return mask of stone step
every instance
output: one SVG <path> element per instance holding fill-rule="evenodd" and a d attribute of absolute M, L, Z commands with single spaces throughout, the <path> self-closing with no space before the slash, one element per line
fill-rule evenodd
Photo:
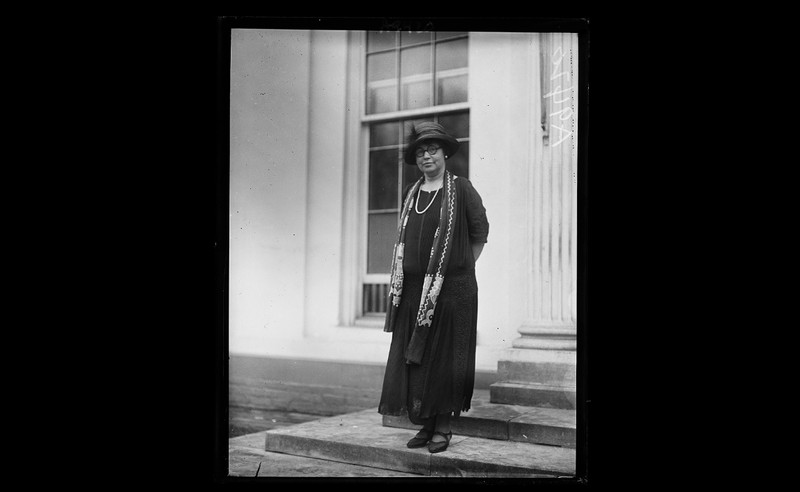
<path fill-rule="evenodd" d="M 549 408 L 576 409 L 576 390 L 574 386 L 553 385 L 523 381 L 502 381 L 490 385 L 490 402 L 497 403 Z"/>
<path fill-rule="evenodd" d="M 577 367 L 574 361 L 558 361 L 554 362 L 548 361 L 498 360 L 498 378 L 497 382 L 506 381 L 524 381 L 543 384 L 554 385 L 575 385 L 577 377 Z"/>
<path fill-rule="evenodd" d="M 500 440 L 505 440 L 528 443 L 552 445 L 575 448 L 576 442 L 576 411 L 568 409 L 535 407 L 509 404 L 490 403 L 488 391 L 476 391 L 471 403 L 471 409 L 467 412 L 462 412 L 460 416 L 452 418 L 451 424 L 454 434 Z M 382 416 L 382 422 L 384 426 L 418 430 L 420 426 L 412 423 L 407 416 Z"/>
<path fill-rule="evenodd" d="M 308 457 L 427 476 L 448 477 L 571 477 L 575 475 L 576 449 L 511 441 L 506 441 L 454 434 L 448 449 L 442 453 L 430 454 L 426 448 L 408 449 L 405 443 L 415 435 L 415 430 L 383 426 L 382 417 L 374 408 L 357 412 L 327 418 L 272 430 L 266 432 L 265 451 Z"/>

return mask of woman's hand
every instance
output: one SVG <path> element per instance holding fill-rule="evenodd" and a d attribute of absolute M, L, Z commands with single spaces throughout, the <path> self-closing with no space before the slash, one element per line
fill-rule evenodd
<path fill-rule="evenodd" d="M 483 250 L 485 243 L 473 243 L 471 244 L 474 260 L 477 261 Z"/>

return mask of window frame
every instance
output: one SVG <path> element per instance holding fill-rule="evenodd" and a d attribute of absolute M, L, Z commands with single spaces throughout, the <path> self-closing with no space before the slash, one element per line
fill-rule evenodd
<path fill-rule="evenodd" d="M 358 169 L 361 177 L 359 203 L 359 242 L 357 291 L 356 295 L 357 303 L 355 324 L 361 326 L 376 326 L 383 318 L 374 313 L 365 313 L 363 309 L 363 285 L 368 284 L 388 284 L 390 280 L 390 273 L 368 273 L 369 232 L 368 227 L 370 214 L 379 210 L 369 211 L 369 182 L 370 150 L 376 150 L 370 148 L 370 127 L 374 124 L 431 117 L 436 118 L 443 115 L 466 112 L 468 118 L 470 112 L 469 93 L 467 91 L 467 101 L 429 106 L 422 108 L 406 109 L 377 113 L 367 113 L 369 84 L 367 71 L 367 55 L 375 53 L 397 51 L 396 61 L 397 107 L 401 105 L 401 93 L 403 81 L 419 75 L 401 76 L 399 64 L 401 50 L 417 46 L 429 45 L 435 53 L 437 42 L 462 38 L 469 40 L 470 36 L 468 32 L 438 40 L 432 35 L 432 42 L 416 43 L 401 46 L 397 42 L 394 47 L 371 51 L 367 49 L 368 32 L 363 32 L 363 42 L 359 50 L 360 63 L 363 68 L 359 75 L 359 133 L 360 139 Z M 436 101 L 436 82 L 438 78 L 465 75 L 469 76 L 469 65 L 436 73 L 435 54 L 431 58 L 431 99 Z M 402 203 L 402 174 L 398 178 L 398 200 Z M 470 142 L 470 136 L 458 140 L 462 142 Z M 401 148 L 405 143 L 401 140 L 399 144 Z M 469 58 L 469 43 L 466 54 Z M 396 209 L 385 209 L 385 211 L 396 211 Z"/>
<path fill-rule="evenodd" d="M 464 67 L 447 69 L 437 74 L 436 48 L 438 44 L 456 41 L 460 39 L 467 39 L 467 59 L 469 55 L 469 43 L 470 37 L 469 32 L 463 32 L 438 38 L 436 31 L 431 31 L 429 40 L 424 42 L 418 42 L 402 45 L 398 38 L 402 35 L 400 31 L 395 32 L 396 39 L 394 46 L 370 51 L 367 46 L 370 31 L 363 31 L 364 42 L 361 51 L 364 69 L 362 85 L 363 89 L 362 98 L 360 106 L 362 110 L 362 122 L 364 116 L 382 116 L 393 113 L 402 113 L 406 111 L 422 110 L 458 104 L 468 104 L 469 95 L 466 102 L 454 103 L 444 105 L 436 104 L 424 108 L 406 109 L 399 109 L 394 111 L 379 113 L 367 113 L 368 103 L 367 98 L 370 86 L 377 87 L 396 84 L 396 107 L 401 108 L 403 82 L 415 79 L 425 80 L 429 74 L 431 102 L 437 103 L 437 79 L 442 78 L 449 78 L 469 73 L 469 63 Z M 431 46 L 431 52 L 430 65 L 428 74 L 414 74 L 403 76 L 401 70 L 402 51 L 423 46 Z M 368 78 L 368 55 L 390 53 L 395 52 L 395 76 L 391 83 L 386 78 L 370 82 Z"/>

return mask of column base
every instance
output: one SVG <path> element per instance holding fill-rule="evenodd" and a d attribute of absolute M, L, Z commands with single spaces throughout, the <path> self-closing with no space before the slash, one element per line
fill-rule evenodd
<path fill-rule="evenodd" d="M 573 351 L 577 350 L 577 341 L 573 338 L 571 339 L 567 338 L 563 339 L 555 338 L 535 338 L 522 337 L 515 339 L 512 343 L 512 347 L 516 348 L 525 349 L 559 350 L 566 350 Z"/>
<path fill-rule="evenodd" d="M 554 325 L 546 326 L 524 325 L 517 330 L 522 336 L 512 341 L 512 347 L 526 349 L 563 350 L 577 350 L 576 328 L 572 325 Z"/>

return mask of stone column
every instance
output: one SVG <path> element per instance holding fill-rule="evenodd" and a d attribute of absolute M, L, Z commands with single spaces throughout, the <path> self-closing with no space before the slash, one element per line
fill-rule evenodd
<path fill-rule="evenodd" d="M 576 164 L 577 102 L 577 35 L 570 33 L 542 33 L 540 48 L 540 109 L 542 132 L 541 144 L 534 151 L 533 171 L 530 175 L 529 186 L 533 212 L 529 225 L 532 262 L 528 288 L 530 301 L 528 305 L 527 322 L 519 329 L 520 337 L 513 342 L 513 347 L 564 350 L 576 350 L 575 306 L 576 207 L 577 168 Z"/>
<path fill-rule="evenodd" d="M 534 97 L 532 112 L 539 118 L 531 142 L 532 163 L 529 167 L 527 193 L 528 209 L 532 211 L 527 225 L 528 243 L 528 265 L 525 310 L 525 322 L 518 328 L 519 336 L 497 363 L 500 382 L 491 386 L 492 402 L 574 408 L 575 393 L 576 336 L 577 174 L 577 33 L 542 33 L 534 47 L 534 71 L 538 70 L 538 98 Z"/>

